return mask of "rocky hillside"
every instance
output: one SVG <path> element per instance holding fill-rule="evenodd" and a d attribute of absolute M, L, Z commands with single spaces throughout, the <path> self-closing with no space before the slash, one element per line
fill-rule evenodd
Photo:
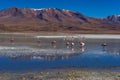
<path fill-rule="evenodd" d="M 112 32 L 119 32 L 120 30 L 120 17 L 113 16 L 109 16 L 106 18 L 102 19 L 89 17 L 82 14 L 81 13 L 67 10 L 63 10 L 55 8 L 47 8 L 39 9 L 21 8 L 13 7 L 11 8 L 5 9 L 0 11 L 0 31 L 8 31 L 12 32 L 21 31 L 33 31 L 37 32 L 44 31 L 50 31 L 67 32 L 82 32 L 82 33 L 86 32 L 91 33 L 95 33 L 100 32 L 100 33 L 109 31 Z"/>
<path fill-rule="evenodd" d="M 120 15 L 110 15 L 112 16 L 108 16 L 107 19 L 112 22 L 120 23 Z"/>

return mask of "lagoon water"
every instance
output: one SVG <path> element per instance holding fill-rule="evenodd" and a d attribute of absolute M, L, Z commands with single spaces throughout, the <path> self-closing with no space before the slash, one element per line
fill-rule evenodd
<path fill-rule="evenodd" d="M 106 69 L 111 69 L 115 70 L 120 71 L 120 39 L 97 39 L 91 39 L 83 38 L 85 39 L 75 38 L 73 41 L 69 39 L 67 39 L 67 41 L 76 43 L 75 44 L 75 46 L 71 47 L 72 46 L 67 46 L 65 45 L 66 41 L 65 42 L 64 38 L 54 38 L 44 38 L 42 37 L 38 39 L 35 35 L 31 35 L 21 34 L 23 35 L 15 34 L 0 34 L 0 71 L 35 71 L 48 69 L 55 68 L 59 69 L 60 68 L 79 68 Z M 80 47 L 78 43 L 80 41 L 86 42 L 84 43 L 87 44 L 83 47 Z M 105 47 L 103 47 L 100 45 L 104 42 L 105 42 L 109 45 Z M 57 42 L 55 45 L 51 45 L 51 42 L 54 40 L 58 41 Z M 10 39 L 14 39 L 14 40 L 11 44 Z M 38 42 L 40 39 L 40 43 Z"/>

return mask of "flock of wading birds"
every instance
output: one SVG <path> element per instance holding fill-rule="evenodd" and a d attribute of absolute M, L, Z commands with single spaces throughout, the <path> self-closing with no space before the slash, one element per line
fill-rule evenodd
<path fill-rule="evenodd" d="M 72 41 L 67 41 L 70 40 L 70 39 L 67 39 L 67 37 L 63 39 L 67 42 L 66 43 L 65 45 L 71 47 L 75 46 L 75 45 L 74 41 L 73 43 L 74 37 L 71 37 L 71 40 Z M 85 46 L 85 44 L 82 40 L 82 37 L 78 44 L 81 48 Z M 51 41 L 51 45 L 55 46 L 57 42 L 58 41 L 55 40 Z M 107 46 L 107 43 L 105 42 L 100 45 L 103 47 Z M 11 38 L 10 41 L 10 43 L 14 43 L 15 39 L 13 38 Z M 41 42 L 40 38 L 39 40 L 38 38 L 37 43 L 40 44 Z"/>

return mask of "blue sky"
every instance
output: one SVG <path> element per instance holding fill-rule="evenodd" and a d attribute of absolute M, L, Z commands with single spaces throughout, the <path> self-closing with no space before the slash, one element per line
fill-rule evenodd
<path fill-rule="evenodd" d="M 0 0 L 0 9 L 2 9 L 16 6 L 17 7 L 22 8 L 26 7 L 24 8 L 48 8 L 50 7 L 55 8 L 66 9 L 76 11 L 88 16 L 94 17 L 98 17 L 102 18 L 107 16 L 110 15 L 114 15 L 112 14 L 116 15 L 120 14 L 120 0 Z"/>

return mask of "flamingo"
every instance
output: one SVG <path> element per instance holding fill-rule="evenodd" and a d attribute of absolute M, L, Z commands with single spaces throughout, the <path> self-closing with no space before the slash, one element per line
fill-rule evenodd
<path fill-rule="evenodd" d="M 85 43 L 83 42 L 79 42 L 79 43 L 81 47 L 85 46 Z"/>
<path fill-rule="evenodd" d="M 107 43 L 102 43 L 101 46 L 105 47 L 106 45 L 107 47 Z"/>
<path fill-rule="evenodd" d="M 51 42 L 52 45 L 56 44 L 56 40 L 55 40 Z"/>
<path fill-rule="evenodd" d="M 71 42 L 66 42 L 67 47 L 70 43 Z"/>
<path fill-rule="evenodd" d="M 76 44 L 73 42 L 72 41 L 71 46 L 74 46 Z"/>
<path fill-rule="evenodd" d="M 13 43 L 14 41 L 13 37 L 11 40 L 10 38 L 10 43 Z"/>

